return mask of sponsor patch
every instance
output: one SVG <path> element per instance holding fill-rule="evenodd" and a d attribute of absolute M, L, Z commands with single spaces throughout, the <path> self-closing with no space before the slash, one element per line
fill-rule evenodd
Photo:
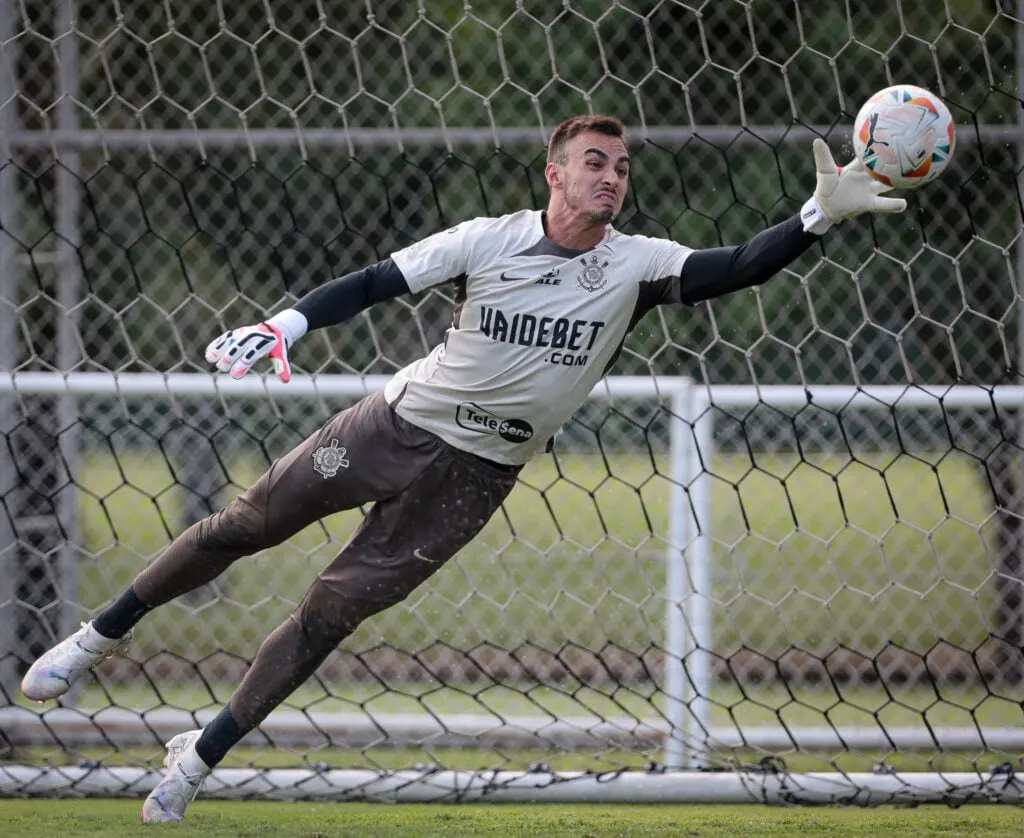
<path fill-rule="evenodd" d="M 458 406 L 456 413 L 456 421 L 459 426 L 472 431 L 480 433 L 495 435 L 510 443 L 519 444 L 530 440 L 534 434 L 532 426 L 523 419 L 507 419 L 497 416 L 473 403 L 463 403 Z"/>

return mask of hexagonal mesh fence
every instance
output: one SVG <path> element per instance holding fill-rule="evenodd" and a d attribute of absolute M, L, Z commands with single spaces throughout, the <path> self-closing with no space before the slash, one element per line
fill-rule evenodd
<path fill-rule="evenodd" d="M 317 286 L 462 219 L 545 206 L 545 138 L 573 113 L 611 112 L 629 125 L 634 180 L 618 228 L 704 247 L 738 243 L 796 212 L 813 187 L 812 137 L 849 156 L 851 118 L 870 93 L 897 81 L 919 84 L 942 96 L 958 123 L 958 150 L 946 175 L 914 194 L 904 216 L 849 221 L 767 285 L 690 308 L 654 311 L 631 334 L 609 380 L 534 464 L 482 536 L 405 602 L 367 622 L 208 781 L 207 792 L 227 796 L 417 799 L 733 799 L 842 802 L 1020 800 L 1015 770 L 1024 747 L 1024 600 L 1022 596 L 1020 326 L 1021 17 L 1014 4 L 943 0 L 823 2 L 765 0 L 520 2 L 269 0 L 124 4 L 102 0 L 24 0 L 0 12 L 0 794 L 136 795 L 152 786 L 168 736 L 206 721 L 226 702 L 265 636 L 286 617 L 361 519 L 359 511 L 328 520 L 147 616 L 125 655 L 107 662 L 55 705 L 33 706 L 20 695 L 19 677 L 38 654 L 106 606 L 183 527 L 217 509 L 320 423 L 442 340 L 454 302 L 447 288 L 378 305 L 344 326 L 311 334 L 294 348 L 295 383 L 231 387 L 212 379 L 201 348 L 223 329 L 259 320 Z"/>

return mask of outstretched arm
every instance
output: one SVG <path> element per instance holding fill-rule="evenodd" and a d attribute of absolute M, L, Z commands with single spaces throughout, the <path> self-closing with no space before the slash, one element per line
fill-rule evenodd
<path fill-rule="evenodd" d="M 293 343 L 308 331 L 343 322 L 374 304 L 397 297 L 410 291 L 407 280 L 392 259 L 388 258 L 371 266 L 335 279 L 315 289 L 298 301 L 294 307 L 280 312 L 262 323 L 232 330 L 223 334 L 209 344 L 205 354 L 206 360 L 236 379 L 243 377 L 254 364 L 264 357 L 271 358 L 275 372 L 282 381 L 287 382 L 291 376 L 287 351 Z"/>
<path fill-rule="evenodd" d="M 272 317 L 269 322 L 284 320 L 288 325 L 287 337 L 291 343 L 307 331 L 341 323 L 373 305 L 409 293 L 410 289 L 403 274 L 390 257 L 371 266 L 335 279 L 313 290 L 300 299 L 293 308 Z M 301 316 L 301 320 L 288 313 L 293 311 Z"/>
<path fill-rule="evenodd" d="M 808 249 L 824 233 L 834 225 L 865 212 L 902 212 L 906 207 L 905 200 L 881 196 L 887 187 L 870 176 L 859 159 L 839 170 L 824 140 L 816 139 L 813 144 L 817 180 L 815 192 L 803 206 L 799 214 L 754 236 L 751 240 L 738 246 L 706 249 L 693 252 L 684 263 L 680 281 L 680 302 L 693 303 L 764 283 Z"/>
<path fill-rule="evenodd" d="M 680 301 L 690 304 L 724 295 L 744 288 L 762 284 L 797 258 L 818 240 L 818 236 L 805 231 L 800 216 L 798 215 L 759 233 L 747 242 L 741 245 L 698 250 L 689 255 L 683 266 L 680 283 Z"/>

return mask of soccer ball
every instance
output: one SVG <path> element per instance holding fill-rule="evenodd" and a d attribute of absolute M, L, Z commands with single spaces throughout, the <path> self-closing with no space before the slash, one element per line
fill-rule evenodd
<path fill-rule="evenodd" d="M 855 119 L 853 138 L 855 154 L 873 177 L 885 184 L 900 189 L 917 188 L 937 178 L 946 168 L 954 153 L 955 141 L 955 126 L 949 110 L 939 98 L 923 88 L 911 85 L 896 85 L 876 92 L 862 106 Z"/>

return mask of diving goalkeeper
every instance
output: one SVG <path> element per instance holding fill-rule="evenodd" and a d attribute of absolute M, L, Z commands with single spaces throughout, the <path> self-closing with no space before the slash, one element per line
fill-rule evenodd
<path fill-rule="evenodd" d="M 138 577 L 116 602 L 34 662 L 22 681 L 25 696 L 40 701 L 59 697 L 91 666 L 128 645 L 131 628 L 151 610 L 211 581 L 238 559 L 279 544 L 312 523 L 342 510 L 374 504 L 351 539 L 315 580 L 295 612 L 264 641 L 246 675 L 225 708 L 204 729 L 184 732 L 167 742 L 166 773 L 142 805 L 143 821 L 180 821 L 206 776 L 242 738 L 288 697 L 363 620 L 401 601 L 478 534 L 512 489 L 521 466 L 543 450 L 613 364 L 628 333 L 649 310 L 664 304 L 691 304 L 764 283 L 808 249 L 831 226 L 864 212 L 901 212 L 906 201 L 880 195 L 886 189 L 855 162 L 839 171 L 824 140 L 813 141 L 817 186 L 799 214 L 737 246 L 694 250 L 673 241 L 619 233 L 613 226 L 627 192 L 631 166 L 622 122 L 606 116 L 582 116 L 561 122 L 550 137 L 545 172 L 550 191 L 546 211 L 522 211 L 501 217 L 471 219 L 392 254 L 391 258 L 323 285 L 265 322 L 228 331 L 207 346 L 206 360 L 236 379 L 267 358 L 282 381 L 290 380 L 288 351 L 307 331 L 340 324 L 373 304 L 444 283 L 454 283 L 453 322 L 440 346 L 395 374 L 385 388 L 332 417 L 308 439 L 276 460 L 257 482 L 226 507 L 182 532 Z"/>

